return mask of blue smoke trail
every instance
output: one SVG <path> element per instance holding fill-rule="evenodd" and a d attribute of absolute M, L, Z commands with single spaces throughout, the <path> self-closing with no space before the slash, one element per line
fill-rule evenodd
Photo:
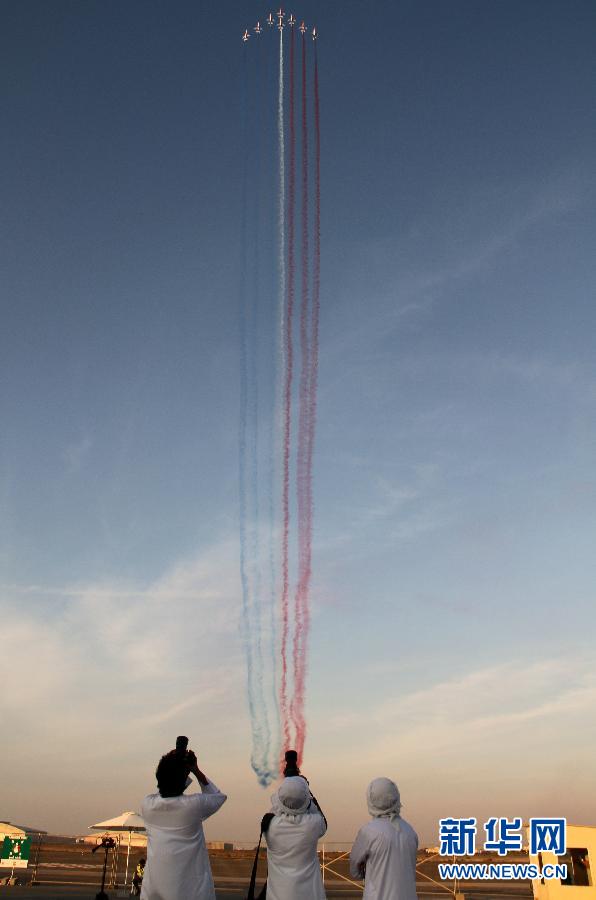
<path fill-rule="evenodd" d="M 250 587 L 247 569 L 247 496 L 246 487 L 247 441 L 248 361 L 246 308 L 247 299 L 246 294 L 247 260 L 248 255 L 247 240 L 247 69 L 247 53 L 246 48 L 244 52 L 241 107 L 243 147 L 241 238 L 241 264 L 239 297 L 240 301 L 240 405 L 239 428 L 239 527 L 240 553 L 240 571 L 242 594 L 241 632 L 246 656 L 247 668 L 247 696 L 251 725 L 254 721 L 254 699 L 252 685 L 253 662 L 250 641 Z"/>
<path fill-rule="evenodd" d="M 261 568 L 260 523 L 261 513 L 260 502 L 259 449 L 260 415 L 259 401 L 260 315 L 260 300 L 261 286 L 260 269 L 262 156 L 261 151 L 261 134 L 263 126 L 263 111 L 261 73 L 260 45 L 253 48 L 256 57 L 256 71 L 255 80 L 257 113 L 252 117 L 256 124 L 255 160 L 254 165 L 256 188 L 254 192 L 254 240 L 251 318 L 249 333 L 249 398 L 248 409 L 250 429 L 252 520 L 251 565 L 254 573 L 253 616 L 254 661 L 255 665 L 255 700 L 259 719 L 257 733 L 261 739 L 255 749 L 253 766 L 261 784 L 268 784 L 267 760 L 270 744 L 270 730 L 267 706 L 265 699 L 262 642 L 263 616 Z M 251 113 L 255 106 L 251 103 Z"/>
<path fill-rule="evenodd" d="M 284 353 L 285 320 L 285 217 L 283 36 L 280 31 L 279 58 L 279 82 L 272 71 L 276 42 L 269 39 L 267 48 L 260 46 L 264 38 L 254 38 L 245 48 L 242 96 L 243 167 L 242 174 L 242 250 L 240 300 L 240 416 L 239 420 L 240 570 L 242 593 L 241 631 L 247 666 L 247 690 L 252 739 L 251 764 L 260 784 L 265 786 L 277 777 L 281 736 L 278 690 L 278 653 L 277 622 L 279 547 L 276 470 L 279 457 L 281 392 L 284 368 L 278 354 Z M 277 182 L 270 169 L 276 144 L 279 167 Z M 263 86 L 263 64 L 259 55 L 267 50 L 266 81 Z M 277 274 L 271 265 L 277 244 Z"/>

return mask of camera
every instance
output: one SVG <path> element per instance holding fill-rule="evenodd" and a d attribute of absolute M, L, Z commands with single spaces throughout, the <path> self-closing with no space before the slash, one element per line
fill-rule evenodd
<path fill-rule="evenodd" d="M 176 739 L 175 752 L 177 756 L 181 759 L 186 759 L 188 751 L 188 744 L 189 740 L 187 736 L 178 736 Z"/>
<path fill-rule="evenodd" d="M 101 842 L 96 845 L 92 850 L 94 854 L 97 850 L 102 849 L 107 851 L 116 848 L 116 842 L 114 838 L 110 836 L 106 835 L 102 837 Z"/>
<path fill-rule="evenodd" d="M 296 750 L 289 750 L 285 752 L 285 760 L 286 764 L 283 773 L 285 777 L 299 776 L 301 774 L 297 763 L 298 757 Z"/>

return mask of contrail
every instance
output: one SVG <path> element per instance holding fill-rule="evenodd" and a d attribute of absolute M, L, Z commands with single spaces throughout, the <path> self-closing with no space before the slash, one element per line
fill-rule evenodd
<path fill-rule="evenodd" d="M 263 608 L 261 596 L 263 588 L 261 574 L 260 521 L 261 517 L 259 477 L 259 349 L 259 324 L 261 283 L 260 268 L 261 171 L 262 167 L 261 150 L 261 134 L 263 126 L 262 82 L 260 53 L 256 53 L 256 84 L 257 121 L 255 155 L 256 187 L 254 194 L 254 225 L 253 290 L 249 336 L 250 343 L 249 396 L 249 415 L 251 438 L 250 444 L 251 460 L 251 523 L 252 529 L 251 552 L 251 566 L 253 573 L 253 627 L 256 711 L 258 718 L 258 733 L 260 740 L 255 752 L 259 780 L 264 784 L 268 783 L 267 775 L 270 738 L 270 729 L 267 705 L 265 699 L 262 642 Z"/>
<path fill-rule="evenodd" d="M 308 463 L 310 361 L 309 310 L 309 199 L 307 78 L 306 71 L 306 40 L 302 39 L 302 89 L 301 98 L 302 116 L 301 167 L 302 195 L 301 224 L 301 298 L 300 321 L 301 370 L 299 393 L 299 423 L 297 449 L 298 560 L 298 580 L 295 596 L 295 624 L 293 653 L 294 659 L 294 693 L 292 707 L 292 715 L 296 736 L 296 748 L 300 755 L 300 748 L 304 743 L 304 695 L 308 622 L 308 594 L 310 578 L 310 493 Z"/>
<path fill-rule="evenodd" d="M 282 410 L 283 417 L 282 460 L 282 506 L 281 599 L 281 667 L 280 708 L 282 723 L 283 744 L 287 747 L 289 742 L 288 719 L 288 674 L 287 651 L 289 628 L 289 481 L 291 426 L 291 399 L 293 360 L 292 333 L 292 316 L 293 310 L 289 303 L 290 295 L 286 298 L 285 222 L 285 154 L 284 131 L 284 81 L 283 30 L 280 28 L 279 63 L 278 131 L 279 157 L 279 220 L 280 324 L 280 338 L 284 376 L 284 386 Z"/>
<path fill-rule="evenodd" d="M 250 579 L 247 558 L 249 554 L 247 536 L 248 495 L 247 490 L 247 446 L 249 391 L 248 334 L 248 320 L 247 271 L 248 267 L 247 196 L 247 160 L 248 150 L 247 127 L 248 114 L 247 79 L 247 60 L 245 52 L 242 106 L 244 157 L 242 180 L 242 236 L 240 302 L 240 406 L 239 429 L 239 484 L 240 568 L 242 595 L 241 633 L 246 655 L 247 671 L 247 695 L 252 733 L 251 765 L 254 771 L 258 771 L 258 749 L 262 739 L 259 729 L 257 705 L 255 701 L 254 668 L 251 627 L 251 609 L 252 603 Z"/>
<path fill-rule="evenodd" d="M 270 700 L 272 708 L 271 735 L 268 760 L 268 766 L 272 780 L 277 775 L 279 748 L 281 741 L 278 672 L 277 620 L 278 590 L 278 547 L 276 538 L 277 530 L 277 494 L 276 490 L 280 442 L 280 430 L 275 425 L 282 425 L 276 421 L 278 406 L 278 386 L 281 374 L 278 370 L 277 328 L 272 335 L 268 327 L 265 332 L 269 335 L 269 362 L 270 366 L 269 381 L 268 452 L 267 471 L 268 517 L 269 623 Z M 274 112 L 265 103 L 267 144 L 273 148 L 276 124 Z M 273 279 L 267 279 L 267 291 L 270 301 L 267 307 L 268 319 L 272 322 L 275 318 L 277 297 L 272 289 Z M 265 88 L 265 96 L 268 86 L 272 83 L 273 61 L 273 44 L 267 40 L 267 58 Z M 278 234 L 274 222 L 268 217 L 271 223 L 268 237 Z M 267 190 L 266 195 L 268 201 L 270 196 Z"/>
<path fill-rule="evenodd" d="M 321 234 L 320 211 L 321 196 L 320 159 L 320 107 L 318 65 L 317 46 L 315 41 L 314 56 L 314 122 L 315 168 L 314 238 L 313 257 L 313 283 L 311 313 L 311 359 L 309 393 L 308 482 L 310 486 L 310 525 L 312 530 L 313 515 L 312 473 L 317 405 L 318 366 L 319 346 L 320 292 L 321 270 Z"/>
<path fill-rule="evenodd" d="M 285 347 L 286 362 L 284 392 L 283 482 L 282 487 L 283 527 L 282 572 L 282 676 L 281 707 L 283 742 L 282 751 L 290 746 L 288 698 L 288 676 L 287 653 L 289 634 L 289 514 L 290 458 L 293 368 L 293 342 L 292 338 L 295 282 L 295 161 L 296 155 L 295 122 L 294 40 L 294 33 L 292 29 L 290 49 L 289 112 L 289 168 L 288 191 L 288 251 Z"/>
<path fill-rule="evenodd" d="M 313 249 L 313 277 L 310 325 L 310 354 L 308 399 L 308 434 L 306 459 L 307 517 L 307 533 L 305 543 L 307 551 L 307 558 L 305 562 L 303 640 L 301 651 L 303 665 L 300 672 L 301 680 L 297 691 L 304 702 L 306 667 L 310 621 L 310 609 L 309 596 L 312 571 L 312 537 L 314 513 L 313 494 L 313 460 L 317 405 L 320 301 L 320 257 L 321 251 L 320 228 L 320 107 L 317 46 L 315 41 L 314 54 L 314 154 L 315 158 L 314 175 L 314 226 Z M 306 720 L 302 714 L 302 728 L 298 737 L 296 748 L 300 759 L 302 758 L 306 733 Z"/>
<path fill-rule="evenodd" d="M 313 461 L 317 401 L 320 289 L 320 132 L 319 79 L 316 41 L 313 70 L 307 57 L 307 28 L 279 12 L 278 76 L 275 80 L 276 51 L 272 13 L 267 17 L 267 77 L 264 85 L 259 56 L 249 74 L 244 60 L 243 134 L 245 149 L 242 177 L 242 246 L 240 304 L 240 394 L 239 449 L 240 572 L 242 592 L 242 637 L 246 654 L 248 703 L 252 734 L 251 764 L 262 786 L 274 778 L 280 761 L 279 750 L 295 746 L 301 762 L 307 733 L 304 710 L 310 618 L 313 521 Z M 264 31 L 258 26 L 243 33 L 244 43 L 263 53 Z M 301 84 L 297 80 L 296 31 L 301 31 Z M 292 29 L 284 59 L 284 24 Z M 300 254 L 300 283 L 297 287 L 296 253 Z M 277 153 L 278 159 L 271 167 L 267 155 Z M 300 224 L 295 216 L 300 203 Z"/>

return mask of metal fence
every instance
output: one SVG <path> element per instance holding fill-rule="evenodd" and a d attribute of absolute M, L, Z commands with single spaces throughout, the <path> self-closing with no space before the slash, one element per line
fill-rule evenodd
<path fill-rule="evenodd" d="M 104 860 L 104 850 L 93 853 L 91 845 L 67 839 L 59 841 L 34 835 L 29 868 L 15 871 L 20 884 L 100 886 Z M 219 888 L 248 885 L 256 847 L 255 842 L 235 842 L 223 849 L 209 849 L 210 861 L 215 883 Z M 363 893 L 363 883 L 350 875 L 349 865 L 350 843 L 320 841 L 318 851 L 322 874 L 326 887 L 334 893 L 348 892 L 352 897 Z M 112 890 L 125 888 L 129 890 L 136 866 L 141 857 L 146 857 L 146 847 L 131 847 L 127 868 L 127 840 L 125 836 L 108 855 L 106 887 Z M 416 872 L 418 895 L 454 898 L 462 890 L 458 882 L 443 882 L 438 874 L 438 854 L 430 855 L 420 852 Z M 499 886 L 499 895 L 523 899 L 532 897 L 529 882 L 517 885 Z M 266 850 L 262 847 L 257 872 L 258 884 L 262 883 L 266 877 Z M 488 885 L 475 884 L 473 893 L 486 896 Z M 471 887 L 469 881 L 466 886 L 466 895 Z"/>
<path fill-rule="evenodd" d="M 27 875 L 21 872 L 21 878 L 32 884 L 51 885 L 55 884 L 89 886 L 97 886 L 101 881 L 106 851 L 99 849 L 93 854 L 93 845 L 68 841 L 46 841 L 40 836 L 36 843 Z M 118 840 L 114 849 L 108 851 L 106 875 L 106 886 L 113 888 L 124 884 L 124 866 L 126 855 L 126 847 Z M 131 863 L 134 856 L 131 851 Z"/>

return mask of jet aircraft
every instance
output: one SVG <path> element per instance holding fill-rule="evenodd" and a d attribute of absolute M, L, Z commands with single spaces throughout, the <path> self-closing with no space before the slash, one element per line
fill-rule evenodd
<path fill-rule="evenodd" d="M 307 30 L 307 28 L 303 20 L 301 24 L 299 27 L 300 32 L 304 35 Z"/>
<path fill-rule="evenodd" d="M 312 34 L 312 39 L 315 40 L 317 39 L 317 32 L 316 27 L 313 27 Z"/>
<path fill-rule="evenodd" d="M 262 28 L 260 25 L 260 22 L 257 22 L 257 23 L 253 30 L 256 34 L 260 35 L 263 29 Z"/>
<path fill-rule="evenodd" d="M 296 20 L 293 14 L 291 14 L 288 20 L 288 24 L 293 27 L 295 25 L 296 21 Z"/>
<path fill-rule="evenodd" d="M 269 26 L 273 26 L 274 24 L 274 19 L 272 13 L 270 12 L 268 17 L 266 21 Z"/>
<path fill-rule="evenodd" d="M 247 29 L 244 33 L 241 39 L 245 42 L 247 42 L 249 40 L 250 36 Z"/>

